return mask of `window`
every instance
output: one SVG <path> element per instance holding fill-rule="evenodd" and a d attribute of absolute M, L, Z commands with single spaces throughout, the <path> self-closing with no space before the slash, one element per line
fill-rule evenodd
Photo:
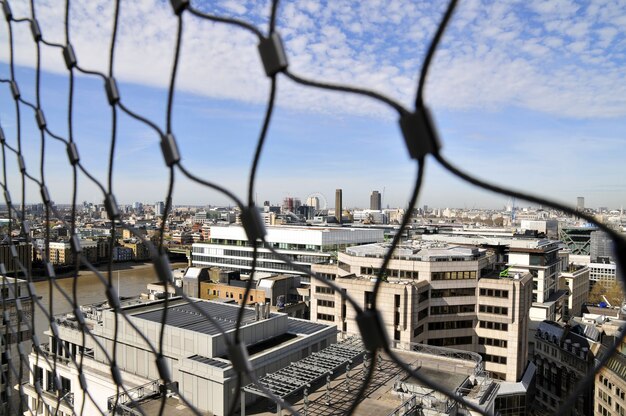
<path fill-rule="evenodd" d="M 320 320 L 329 321 L 334 322 L 335 318 L 334 315 L 319 313 L 317 315 L 317 319 Z"/>
<path fill-rule="evenodd" d="M 332 288 L 324 286 L 316 286 L 315 288 L 315 292 L 317 293 L 326 294 L 330 294 L 332 295 L 336 292 Z"/>
<path fill-rule="evenodd" d="M 432 322 L 428 324 L 428 330 L 440 330 L 461 329 L 471 328 L 475 325 L 473 320 L 454 320 L 456 321 Z"/>
<path fill-rule="evenodd" d="M 335 303 L 334 301 L 319 299 L 317 301 L 317 306 L 326 307 L 335 307 Z"/>
<path fill-rule="evenodd" d="M 479 326 L 482 328 L 498 330 L 504 331 L 508 331 L 508 324 L 504 323 L 495 322 L 489 321 L 479 321 Z"/>
<path fill-rule="evenodd" d="M 503 348 L 507 348 L 507 341 L 498 339 L 490 338 L 479 337 L 479 345 L 485 345 L 499 347 Z"/>
<path fill-rule="evenodd" d="M 453 280 L 476 279 L 476 271 L 455 271 L 451 272 L 435 272 L 431 273 L 431 280 Z"/>
<path fill-rule="evenodd" d="M 473 344 L 472 336 L 465 336 L 463 337 L 457 337 L 437 338 L 433 338 L 428 340 L 428 345 L 439 346 L 453 346 L 458 345 Z"/>
<path fill-rule="evenodd" d="M 423 333 L 424 327 L 424 325 L 419 325 L 421 326 L 416 327 L 413 332 L 413 336 L 415 337 Z"/>
<path fill-rule="evenodd" d="M 483 296 L 493 297 L 500 298 L 508 298 L 509 296 L 509 290 L 489 289 L 481 288 L 480 291 L 480 295 Z"/>
<path fill-rule="evenodd" d="M 436 289 L 431 290 L 431 297 L 434 298 L 450 297 L 461 296 L 475 296 L 475 288 L 452 288 L 450 289 L 442 289 L 434 290 Z"/>
<path fill-rule="evenodd" d="M 435 306 L 431 307 L 430 315 L 453 314 L 475 312 L 475 305 L 471 304 L 472 305 L 451 305 Z"/>
<path fill-rule="evenodd" d="M 489 313 L 503 315 L 508 315 L 508 309 L 509 308 L 505 307 L 486 305 L 481 305 L 483 304 L 479 305 L 479 312 L 485 313 Z"/>

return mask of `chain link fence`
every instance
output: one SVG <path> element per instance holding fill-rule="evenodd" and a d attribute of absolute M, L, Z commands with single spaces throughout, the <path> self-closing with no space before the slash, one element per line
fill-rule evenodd
<path fill-rule="evenodd" d="M 121 326 L 132 328 L 147 347 L 158 370 L 159 383 L 169 393 L 177 395 L 195 414 L 200 414 L 173 381 L 164 353 L 164 335 L 171 299 L 164 297 L 158 341 L 146 336 L 129 316 L 117 293 L 113 276 L 113 250 L 116 230 L 125 229 L 148 246 L 155 273 L 166 288 L 173 286 L 172 272 L 163 244 L 166 222 L 162 220 L 159 241 L 155 243 L 121 219 L 113 187 L 114 164 L 119 134 L 117 121 L 122 112 L 148 127 L 160 144 L 169 179 L 164 218 L 171 212 L 176 175 L 180 174 L 196 183 L 225 195 L 239 208 L 248 240 L 255 243 L 252 270 L 254 275 L 258 246 L 267 248 L 286 263 L 333 288 L 355 309 L 364 347 L 372 363 L 367 366 L 354 400 L 346 410 L 346 414 L 353 414 L 370 385 L 381 352 L 406 373 L 472 412 L 487 414 L 481 407 L 448 389 L 437 380 L 429 379 L 403 361 L 388 339 L 379 311 L 379 289 L 395 247 L 399 244 L 403 232 L 397 232 L 379 270 L 371 305 L 364 309 L 331 280 L 326 280 L 296 264 L 265 242 L 266 232 L 253 198 L 258 164 L 262 154 L 274 108 L 277 88 L 287 78 L 303 87 L 345 92 L 383 103 L 397 112 L 399 125 L 408 153 L 418 168 L 406 213 L 413 212 L 421 187 L 426 161 L 437 163 L 451 174 L 476 187 L 545 206 L 585 219 L 609 235 L 615 243 L 618 265 L 626 271 L 626 239 L 588 214 L 532 194 L 516 191 L 478 179 L 454 165 L 440 151 L 442 143 L 423 97 L 425 83 L 433 56 L 457 5 L 457 1 L 451 1 L 441 19 L 423 61 L 413 108 L 407 108 L 392 98 L 369 89 L 304 78 L 292 71 L 276 23 L 280 9 L 278 0 L 272 1 L 267 29 L 239 19 L 206 13 L 189 0 L 171 0 L 171 17 L 176 23 L 175 44 L 167 97 L 165 126 L 153 121 L 128 106 L 118 89 L 114 67 L 119 17 L 123 10 L 120 0 L 116 0 L 109 50 L 109 67 L 106 73 L 83 67 L 73 48 L 70 30 L 70 0 L 56 6 L 64 12 L 65 42 L 51 42 L 40 28 L 34 0 L 30 2 L 31 15 L 15 16 L 8 0 L 3 0 L 2 5 L 8 37 L 8 78 L 1 79 L 0 99 L 14 101 L 15 119 L 1 120 L 0 124 L 14 123 L 16 135 L 8 138 L 0 127 L 3 168 L 1 184 L 8 213 L 11 256 L 16 265 L 15 277 L 23 276 L 33 309 L 46 317 L 52 337 L 59 337 L 59 323 L 54 317 L 53 288 L 70 303 L 82 335 L 81 346 L 89 341 L 105 356 L 116 391 L 108 403 L 108 412 L 125 413 L 130 408 L 143 415 L 141 406 L 134 406 L 144 390 L 159 391 L 158 384 L 128 388 L 116 359 Z M 258 52 L 271 87 L 249 175 L 247 197 L 244 201 L 218 182 L 197 175 L 185 166 L 177 145 L 184 138 L 176 135 L 171 121 L 184 22 L 188 19 L 203 19 L 248 31 L 258 38 Z M 37 413 L 27 401 L 25 377 L 32 378 L 37 395 L 43 397 L 52 393 L 57 405 L 49 413 L 60 414 L 63 404 L 68 404 L 72 414 L 83 415 L 86 400 L 95 401 L 83 371 L 84 357 L 92 357 L 94 350 L 67 351 L 64 343 L 49 347 L 36 338 L 35 313 L 20 302 L 18 280 L 11 277 L 4 265 L 0 265 L 3 293 L 2 304 L 5 341 L 21 337 L 16 328 L 26 327 L 32 336 L 32 352 L 52 370 L 46 387 L 37 382 L 41 377 L 29 364 L 29 352 L 19 346 L 17 355 L 2 354 L 9 369 L 2 394 L 8 398 L 18 395 L 16 404 L 4 410 L 6 414 Z M 49 306 L 45 306 L 35 290 L 30 265 L 20 262 L 15 239 L 10 231 L 20 229 L 20 238 L 30 242 L 30 227 L 25 214 L 26 183 L 39 188 L 47 225 L 53 219 L 62 223 L 70 230 L 70 242 L 74 261 L 73 290 L 69 293 L 58 284 L 50 258 L 50 227 L 46 227 L 45 245 L 35 248 L 43 260 L 50 292 Z M 111 135 L 106 182 L 100 182 L 80 158 L 81 139 L 74 136 L 75 110 L 75 80 L 78 74 L 101 79 L 110 109 Z M 77 180 L 82 176 L 99 188 L 110 221 L 110 236 L 107 271 L 102 273 L 87 259 L 77 233 Z M 41 92 L 42 52 L 44 48 L 54 49 L 63 56 L 69 83 L 67 94 L 67 132 L 53 132 L 46 120 L 47 109 L 42 107 Z M 82 265 L 95 274 L 101 283 L 114 314 L 114 336 L 105 346 L 86 321 L 88 311 L 83 310 L 77 299 L 78 270 Z M 67 151 L 67 162 L 72 171 L 72 211 L 69 219 L 58 211 L 52 203 L 44 169 L 49 141 L 60 142 Z M 240 388 L 245 380 L 253 383 L 256 389 L 284 409 L 298 415 L 295 408 L 258 380 L 248 358 L 248 353 L 241 333 L 246 308 L 240 307 L 234 333 L 223 339 L 227 342 L 228 358 L 238 375 Z M 19 25 L 29 26 L 37 53 L 34 88 L 35 101 L 29 101 L 21 92 L 24 86 L 16 81 L 15 67 L 14 30 Z M 568 414 L 580 393 L 592 388 L 595 374 L 609 359 L 623 339 L 623 335 L 564 401 L 558 414 Z M 60 362 L 69 362 L 78 370 L 83 408 L 74 408 L 74 395 L 69 392 L 56 371 Z M 38 128 L 41 150 L 38 160 L 25 160 L 24 147 L 32 145 L 32 138 L 24 137 L 22 125 L 27 117 L 34 117 Z M 226 333 L 223 323 L 192 301 L 187 304 L 222 333 Z M 9 193 L 8 180 L 17 176 L 22 189 L 15 201 Z M 239 406 L 239 388 L 229 406 L 229 413 L 234 413 Z M 157 414 L 164 414 L 167 395 L 161 386 L 161 404 Z M 17 158 L 18 171 L 8 169 L 8 158 Z M 244 299 L 248 297 L 254 281 L 251 277 L 247 282 Z M 411 215 L 403 215 L 400 231 L 407 227 Z M 402 406 L 413 409 L 417 406 L 410 399 Z M 14 317 L 8 315 L 11 308 L 16 312 Z M 26 168 L 31 166 L 39 165 L 39 170 Z"/>

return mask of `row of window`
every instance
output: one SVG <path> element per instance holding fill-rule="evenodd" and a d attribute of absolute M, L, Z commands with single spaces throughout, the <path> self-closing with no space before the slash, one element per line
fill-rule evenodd
<path fill-rule="evenodd" d="M 231 292 L 225 291 L 223 295 L 225 298 L 229 298 L 234 299 L 235 292 Z M 220 292 L 220 290 L 212 290 L 212 295 L 215 296 L 222 296 Z M 238 294 L 238 300 L 242 300 L 243 297 L 241 293 Z M 249 298 L 250 302 L 254 301 L 252 294 Z M 211 291 L 210 289 L 206 291 L 208 295 L 211 295 Z"/>
<path fill-rule="evenodd" d="M 472 279 L 476 279 L 476 271 L 456 271 L 451 272 L 435 272 L 431 273 L 431 280 L 459 280 Z"/>
<path fill-rule="evenodd" d="M 439 346 L 451 346 L 471 344 L 473 343 L 472 336 L 464 336 L 462 337 L 455 337 L 437 338 L 433 338 L 428 340 L 428 345 Z"/>
<path fill-rule="evenodd" d="M 485 361 L 486 361 L 499 364 L 507 364 L 507 358 L 502 356 L 481 353 L 481 355 Z"/>
<path fill-rule="evenodd" d="M 479 337 L 479 345 L 485 345 L 499 347 L 503 348 L 507 348 L 507 341 L 505 340 L 490 338 Z"/>
<path fill-rule="evenodd" d="M 252 264 L 251 260 L 239 258 L 230 258 L 206 256 L 202 255 L 198 255 L 193 258 L 194 261 L 210 263 L 214 263 L 218 265 L 228 265 L 243 266 L 251 268 Z M 294 271 L 294 269 L 288 264 L 280 262 L 275 262 L 257 261 L 257 267 L 258 269 L 262 268 Z M 300 265 L 301 267 L 310 269 L 310 265 Z"/>
<path fill-rule="evenodd" d="M 461 296 L 475 296 L 475 288 L 452 288 L 450 289 L 435 289 L 431 290 L 431 297 L 434 298 L 450 297 Z"/>
<path fill-rule="evenodd" d="M 481 305 L 483 304 L 479 305 L 479 312 L 485 313 L 489 313 L 503 315 L 508 315 L 508 309 L 509 308 L 505 307 L 486 305 Z"/>
<path fill-rule="evenodd" d="M 430 315 L 439 315 L 463 313 L 468 313 L 475 312 L 475 305 L 471 304 L 472 305 L 450 305 L 434 306 L 430 308 Z"/>
<path fill-rule="evenodd" d="M 334 295 L 335 291 L 335 290 L 329 287 L 325 286 L 316 286 L 315 288 L 315 292 L 318 293 L 323 294 L 327 294 Z"/>
<path fill-rule="evenodd" d="M 317 319 L 320 320 L 335 322 L 335 316 L 330 314 L 317 313 Z"/>
<path fill-rule="evenodd" d="M 480 294 L 481 296 L 485 296 L 501 298 L 508 298 L 509 296 L 509 291 L 507 290 L 493 289 L 489 289 L 481 288 L 480 290 Z"/>
<path fill-rule="evenodd" d="M 489 321 L 479 321 L 479 327 L 482 328 L 498 330 L 503 331 L 508 331 L 508 324 L 504 323 L 495 322 Z"/>
<path fill-rule="evenodd" d="M 335 303 L 334 301 L 319 299 L 317 301 L 317 306 L 327 307 L 331 307 L 333 308 L 335 307 Z"/>
<path fill-rule="evenodd" d="M 392 269 L 386 269 L 386 276 L 390 277 L 412 279 L 418 279 L 419 273 L 416 271 L 412 271 Z M 361 267 L 359 272 L 363 275 L 372 275 L 372 276 L 376 275 L 380 272 L 380 268 L 365 267 Z"/>
<path fill-rule="evenodd" d="M 473 328 L 474 324 L 473 320 L 459 320 L 455 321 L 433 322 L 428 324 L 428 330 L 441 330 L 462 329 Z"/>

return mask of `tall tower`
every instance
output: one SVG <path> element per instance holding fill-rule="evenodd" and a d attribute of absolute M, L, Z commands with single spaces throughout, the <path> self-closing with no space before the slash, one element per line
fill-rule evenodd
<path fill-rule="evenodd" d="M 335 216 L 337 220 L 337 221 L 340 225 L 342 222 L 342 189 L 336 189 L 335 202 Z"/>
<path fill-rule="evenodd" d="M 374 190 L 371 194 L 370 199 L 370 209 L 380 211 L 382 207 L 381 200 L 381 195 L 378 190 Z"/>
<path fill-rule="evenodd" d="M 577 210 L 582 211 L 584 210 L 585 206 L 584 201 L 584 197 L 577 197 Z"/>

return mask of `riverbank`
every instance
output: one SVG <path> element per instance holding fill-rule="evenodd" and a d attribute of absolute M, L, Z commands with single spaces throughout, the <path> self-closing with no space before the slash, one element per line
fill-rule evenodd
<path fill-rule="evenodd" d="M 120 272 L 120 273 L 137 271 L 145 269 L 152 268 L 153 264 L 150 262 L 120 262 L 118 263 L 113 263 L 112 269 L 113 273 Z M 74 278 L 74 269 L 72 265 L 59 270 L 55 269 L 56 278 L 59 279 Z M 37 274 L 33 270 L 32 279 L 34 282 L 47 281 L 47 275 Z M 87 275 L 93 275 L 93 272 L 82 265 L 77 277 L 81 277 Z M 99 272 L 107 274 L 108 270 L 108 265 L 105 263 L 94 266 Z M 185 262 L 171 263 L 172 269 L 185 268 L 189 265 Z"/>

